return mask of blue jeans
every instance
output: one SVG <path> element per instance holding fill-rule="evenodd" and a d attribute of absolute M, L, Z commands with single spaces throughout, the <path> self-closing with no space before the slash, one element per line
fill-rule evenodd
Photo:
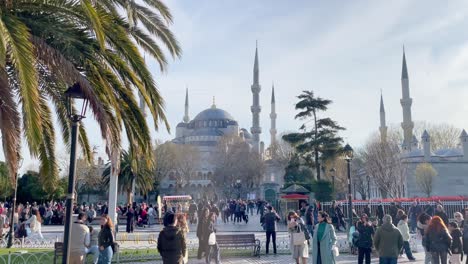
<path fill-rule="evenodd" d="M 410 246 L 409 241 L 404 241 L 403 248 L 405 252 L 408 259 L 410 260 L 414 259 L 414 257 L 411 250 Z"/>
<path fill-rule="evenodd" d="M 100 252 L 98 262 L 98 264 L 110 264 L 112 260 L 113 254 L 112 248 L 113 247 L 109 246 L 108 247 L 101 251 L 100 249 Z"/>
<path fill-rule="evenodd" d="M 211 259 L 213 258 L 215 259 L 215 263 L 218 264 L 220 263 L 220 252 L 218 244 L 214 244 L 216 245 L 208 245 L 208 251 L 206 254 L 206 263 L 211 263 Z"/>
<path fill-rule="evenodd" d="M 397 262 L 398 258 L 388 257 L 380 257 L 379 260 L 379 264 L 397 264 Z"/>

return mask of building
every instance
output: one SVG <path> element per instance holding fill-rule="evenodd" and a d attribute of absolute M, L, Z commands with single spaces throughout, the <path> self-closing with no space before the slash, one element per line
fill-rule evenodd
<path fill-rule="evenodd" d="M 415 171 L 417 166 L 422 163 L 429 163 L 437 171 L 438 176 L 434 178 L 432 195 L 441 196 L 466 195 L 466 188 L 468 185 L 468 135 L 464 129 L 460 136 L 460 143 L 458 148 L 450 149 L 441 149 L 431 152 L 431 139 L 430 134 L 425 130 L 422 136 L 420 143 L 413 132 L 414 125 L 411 112 L 412 100 L 410 96 L 409 77 L 406 56 L 403 49 L 402 73 L 401 77 L 402 95 L 401 103 L 403 112 L 403 121 L 401 125 L 404 138 L 401 146 L 402 152 L 401 159 L 405 169 L 405 193 L 407 197 L 418 197 L 425 196 L 415 179 Z M 385 110 L 383 102 L 383 97 L 381 97 L 380 108 L 380 130 L 381 140 L 385 142 L 387 135 L 387 129 L 385 115 Z"/>
<path fill-rule="evenodd" d="M 177 124 L 175 137 L 172 142 L 178 144 L 188 144 L 195 147 L 200 154 L 200 163 L 196 171 L 196 177 L 191 177 L 184 187 L 196 198 L 201 198 L 199 193 L 214 192 L 211 180 L 214 174 L 215 168 L 211 157 L 215 154 L 219 140 L 226 136 L 234 137 L 238 137 L 245 141 L 252 149 L 260 154 L 264 159 L 266 170 L 261 187 L 255 198 L 268 196 L 270 198 L 276 196 L 283 183 L 284 168 L 280 168 L 265 155 L 265 145 L 261 138 L 260 115 L 261 111 L 260 100 L 260 92 L 261 92 L 258 48 L 256 47 L 254 60 L 253 75 L 253 82 L 251 86 L 252 98 L 253 103 L 251 107 L 252 117 L 252 124 L 250 131 L 240 126 L 236 119 L 229 113 L 216 105 L 214 98 L 212 106 L 200 112 L 192 119 L 190 118 L 189 99 L 189 92 L 186 88 L 184 115 L 181 122 Z M 271 122 L 270 135 L 272 144 L 276 141 L 276 119 L 274 87 L 272 87 L 271 102 L 271 111 L 270 116 Z M 161 194 L 170 194 L 174 193 L 175 179 L 170 175 L 176 172 L 171 172 L 161 183 Z"/>

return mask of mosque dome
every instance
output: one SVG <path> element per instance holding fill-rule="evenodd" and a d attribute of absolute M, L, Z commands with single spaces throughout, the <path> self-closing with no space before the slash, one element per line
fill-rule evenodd
<path fill-rule="evenodd" d="M 219 120 L 225 120 L 234 121 L 234 119 L 227 111 L 217 108 L 214 104 L 211 108 L 204 110 L 197 115 L 193 120 L 194 121 L 200 121 Z"/>

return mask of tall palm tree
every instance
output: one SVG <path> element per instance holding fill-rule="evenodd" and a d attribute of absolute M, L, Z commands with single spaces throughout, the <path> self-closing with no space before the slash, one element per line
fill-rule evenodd
<path fill-rule="evenodd" d="M 68 146 L 70 131 L 63 94 L 67 87 L 78 82 L 89 100 L 91 111 L 100 128 L 101 136 L 106 142 L 106 150 L 108 154 L 120 149 L 121 137 L 123 128 L 131 147 L 129 151 L 134 157 L 138 154 L 148 157 L 152 156 L 151 140 L 148 126 L 135 98 L 135 94 L 141 94 L 153 118 L 155 129 L 158 129 L 161 121 L 169 128 L 164 112 L 164 102 L 140 51 L 141 48 L 158 62 L 162 71 L 166 69 L 168 59 L 160 47 L 164 47 L 173 58 L 179 57 L 181 53 L 179 45 L 169 28 L 172 21 L 172 17 L 167 7 L 158 0 L 143 0 L 143 5 L 131 0 L 0 0 L 0 130 L 2 134 L 2 144 L 12 181 L 18 169 L 21 141 L 23 134 L 32 156 L 40 160 L 40 173 L 43 185 L 47 187 L 54 187 L 58 173 L 55 151 L 55 132 L 52 111 L 56 113 L 58 123 L 63 140 Z M 84 156 L 90 161 L 92 157 L 85 128 L 80 125 L 79 140 Z M 128 14 L 124 16 L 118 12 L 124 8 Z"/>
<path fill-rule="evenodd" d="M 144 194 L 146 194 L 153 189 L 153 182 L 154 182 L 152 170 L 152 165 L 148 166 L 147 162 L 141 159 L 135 158 L 130 153 L 126 151 L 122 151 L 120 159 L 120 171 L 118 175 L 118 183 L 119 191 L 127 193 L 127 203 L 130 204 L 133 202 L 133 195 L 136 190 Z M 110 181 L 110 177 L 112 168 L 109 163 L 106 168 L 103 172 L 103 180 L 104 186 L 108 186 Z"/>

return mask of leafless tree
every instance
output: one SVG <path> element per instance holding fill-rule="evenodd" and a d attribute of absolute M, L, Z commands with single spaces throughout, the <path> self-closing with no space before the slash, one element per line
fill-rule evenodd
<path fill-rule="evenodd" d="M 382 197 L 387 198 L 402 197 L 404 194 L 404 187 L 406 167 L 401 161 L 400 140 L 395 136 L 389 136 L 386 142 L 381 142 L 380 137 L 376 135 L 370 137 L 363 150 L 362 153 L 364 164 L 366 171 L 373 179 L 375 183 L 380 190 Z"/>
<path fill-rule="evenodd" d="M 442 149 L 456 148 L 459 144 L 459 137 L 462 130 L 452 125 L 445 123 L 439 123 L 437 124 L 424 121 L 415 122 L 413 133 L 420 142 L 424 130 L 427 130 L 431 138 L 431 150 L 434 151 Z M 403 141 L 403 132 L 400 126 L 396 125 L 391 125 L 389 131 L 389 135 L 390 135 L 401 142 Z"/>
<path fill-rule="evenodd" d="M 264 173 L 264 164 L 261 156 L 252 149 L 247 143 L 236 137 L 223 137 L 218 143 L 217 148 L 212 158 L 216 168 L 214 181 L 217 187 L 223 190 L 227 197 L 232 190 L 233 183 L 234 185 L 237 180 L 241 181 L 243 188 L 250 191 L 258 188 L 261 179 Z"/>

